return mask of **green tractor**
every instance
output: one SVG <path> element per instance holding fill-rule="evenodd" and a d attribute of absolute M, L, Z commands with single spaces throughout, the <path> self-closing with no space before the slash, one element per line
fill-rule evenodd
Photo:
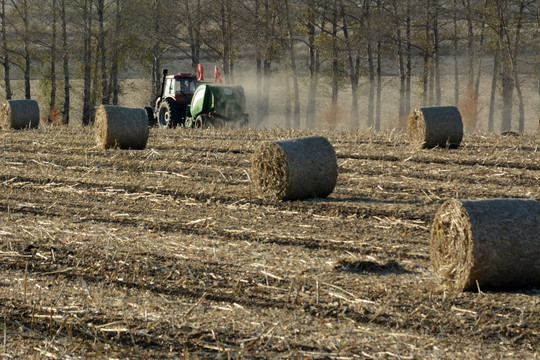
<path fill-rule="evenodd" d="M 210 127 L 224 127 L 239 128 L 246 127 L 249 121 L 248 114 L 245 113 L 246 101 L 245 95 L 242 86 L 234 85 L 200 84 L 195 91 L 191 103 L 187 108 L 185 120 L 185 127 L 201 128 Z"/>

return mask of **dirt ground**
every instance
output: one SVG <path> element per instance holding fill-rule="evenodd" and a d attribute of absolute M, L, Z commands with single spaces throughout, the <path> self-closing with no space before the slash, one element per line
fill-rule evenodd
<path fill-rule="evenodd" d="M 478 291 L 463 293 L 450 293 L 438 285 L 430 269 L 429 233 L 434 214 L 445 199 L 528 198 L 540 200 L 540 135 L 512 136 L 466 135 L 459 150 L 420 150 L 408 145 L 404 134 L 395 132 L 317 132 L 329 138 L 337 153 L 339 169 L 338 184 L 329 198 L 304 201 L 268 201 L 259 197 L 250 176 L 252 152 L 263 141 L 308 135 L 313 133 L 270 130 L 230 130 L 152 129 L 146 150 L 97 149 L 92 128 L 61 127 L 24 131 L 0 130 L 0 353 L 3 359 L 38 358 L 150 358 L 415 359 L 540 359 L 540 289 L 507 292 Z"/>

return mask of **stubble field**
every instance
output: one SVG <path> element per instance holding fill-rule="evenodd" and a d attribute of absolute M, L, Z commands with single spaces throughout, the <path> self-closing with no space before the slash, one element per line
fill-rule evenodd
<path fill-rule="evenodd" d="M 540 200 L 540 135 L 510 136 L 466 135 L 459 150 L 418 150 L 408 145 L 404 134 L 396 132 L 319 132 L 332 142 L 338 156 L 339 174 L 337 186 L 329 198 L 304 201 L 271 201 L 260 198 L 251 180 L 251 155 L 262 141 L 309 135 L 314 133 L 271 130 L 229 130 L 151 129 L 147 148 L 141 151 L 97 149 L 92 128 L 61 127 L 24 131 L 0 130 L 0 352 L 3 358 L 218 358 L 439 359 L 540 358 L 540 289 L 509 292 L 449 292 L 437 285 L 429 265 L 429 232 L 435 211 L 446 199 L 527 198 Z"/>

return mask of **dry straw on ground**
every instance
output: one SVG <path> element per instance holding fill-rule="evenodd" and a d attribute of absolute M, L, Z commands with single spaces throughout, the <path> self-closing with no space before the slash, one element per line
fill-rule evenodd
<path fill-rule="evenodd" d="M 25 99 L 23 100 L 8 100 L 3 103 L 0 113 L 0 122 L 3 128 L 8 129 L 12 128 L 13 129 L 36 128 L 39 126 L 39 106 L 36 100 Z"/>
<path fill-rule="evenodd" d="M 333 190 L 336 184 L 338 171 L 335 151 L 333 147 L 325 137 L 317 136 L 310 136 L 301 138 L 264 143 L 255 151 L 252 161 L 252 171 L 254 180 L 258 187 L 260 192 L 263 197 L 285 200 L 291 200 L 318 197 L 327 197 Z"/>
<path fill-rule="evenodd" d="M 431 232 L 430 252 L 432 268 L 441 282 L 454 290 L 510 289 L 536 287 L 540 286 L 540 202 L 534 200 L 514 199 L 495 199 L 493 200 L 448 200 L 440 207 L 435 216 Z"/>
<path fill-rule="evenodd" d="M 459 110 L 453 106 L 446 106 L 444 107 L 430 107 L 414 108 L 409 115 L 407 123 L 407 129 L 408 137 L 410 142 L 418 145 L 422 148 L 444 147 L 455 148 L 459 147 L 463 137 L 463 122 Z"/>
<path fill-rule="evenodd" d="M 131 108 L 103 105 L 97 109 L 94 124 L 97 143 L 99 147 L 106 148 L 119 147 L 125 149 L 145 149 L 149 133 L 146 113 L 144 109 L 140 108 Z"/>

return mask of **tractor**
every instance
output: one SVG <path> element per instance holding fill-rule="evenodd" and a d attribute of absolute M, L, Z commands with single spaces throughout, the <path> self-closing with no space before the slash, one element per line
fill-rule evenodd
<path fill-rule="evenodd" d="M 160 95 L 156 100 L 153 107 L 145 107 L 148 117 L 148 121 L 150 126 L 158 125 L 167 128 L 179 126 L 183 127 L 186 119 L 186 111 L 192 99 L 194 93 L 198 85 L 197 76 L 186 73 L 181 73 L 173 75 L 168 75 L 168 70 L 163 68 L 163 76 Z"/>
<path fill-rule="evenodd" d="M 242 86 L 236 85 L 200 84 L 194 94 L 190 106 L 187 107 L 187 111 L 185 119 L 185 127 L 203 128 L 208 127 L 214 127 L 218 128 L 222 127 L 241 128 L 248 125 L 248 114 L 245 113 L 246 101 L 245 95 Z"/>

